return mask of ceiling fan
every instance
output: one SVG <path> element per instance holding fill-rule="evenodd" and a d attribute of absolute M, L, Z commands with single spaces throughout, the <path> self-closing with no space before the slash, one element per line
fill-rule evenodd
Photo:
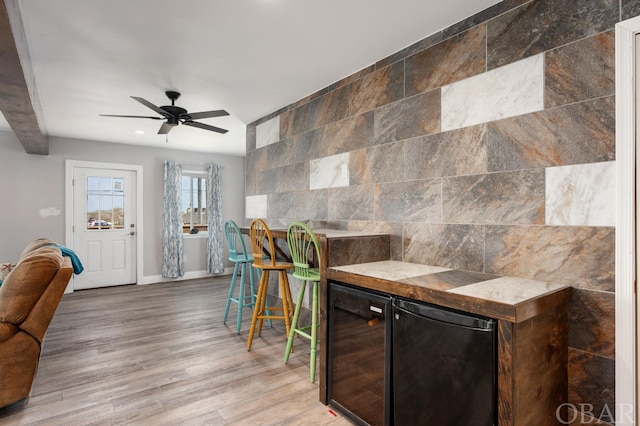
<path fill-rule="evenodd" d="M 198 122 L 192 120 L 199 119 L 216 117 L 230 115 L 224 110 L 216 110 L 190 113 L 185 109 L 175 105 L 175 101 L 179 98 L 181 94 L 175 91 L 166 91 L 165 94 L 171 101 L 171 105 L 163 106 L 159 107 L 140 97 L 130 96 L 132 98 L 161 115 L 163 117 L 149 116 L 123 115 L 101 114 L 99 116 L 112 117 L 139 118 L 145 118 L 157 120 L 166 120 L 159 129 L 158 134 L 168 134 L 172 128 L 181 124 L 225 134 L 228 130 Z"/>

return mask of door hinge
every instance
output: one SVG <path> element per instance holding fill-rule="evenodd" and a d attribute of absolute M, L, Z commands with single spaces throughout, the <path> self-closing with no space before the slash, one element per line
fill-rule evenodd
<path fill-rule="evenodd" d="M 638 280 L 634 279 L 634 293 L 637 294 L 637 281 Z"/>

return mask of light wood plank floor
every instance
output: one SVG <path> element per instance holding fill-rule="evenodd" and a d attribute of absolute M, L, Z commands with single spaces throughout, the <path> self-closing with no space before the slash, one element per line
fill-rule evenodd
<path fill-rule="evenodd" d="M 309 343 L 300 338 L 287 366 L 282 362 L 286 342 L 284 326 L 275 321 L 272 329 L 265 325 L 261 336 L 254 339 L 251 352 L 245 351 L 251 311 L 245 310 L 241 335 L 236 334 L 237 305 L 232 304 L 229 321 L 223 326 L 222 319 L 230 277 L 215 278 L 139 286 L 127 286 L 78 291 L 64 296 L 47 333 L 40 365 L 29 404 L 21 411 L 0 419 L 1 425 L 294 425 L 352 425 L 349 420 L 318 401 L 318 384 L 309 382 Z"/>

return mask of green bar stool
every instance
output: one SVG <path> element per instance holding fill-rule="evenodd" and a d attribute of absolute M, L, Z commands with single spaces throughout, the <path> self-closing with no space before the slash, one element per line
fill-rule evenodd
<path fill-rule="evenodd" d="M 287 240 L 294 266 L 293 276 L 302 281 L 295 309 L 284 357 L 285 365 L 288 361 L 293 347 L 294 336 L 297 334 L 310 340 L 311 344 L 310 357 L 310 375 L 311 383 L 315 382 L 316 368 L 316 358 L 318 339 L 317 335 L 318 323 L 318 314 L 320 271 L 320 254 L 318 238 L 315 234 L 305 223 L 295 222 L 288 227 Z M 311 283 L 312 289 L 312 313 L 310 326 L 298 327 L 298 321 L 305 294 L 307 281 Z M 314 264 L 319 266 L 314 268 Z"/>
<path fill-rule="evenodd" d="M 229 251 L 230 255 L 229 260 L 235 263 L 224 314 L 223 324 L 226 324 L 231 302 L 238 303 L 237 326 L 237 333 L 240 334 L 242 322 L 242 314 L 245 307 L 255 307 L 256 292 L 254 282 L 254 277 L 252 265 L 253 261 L 253 257 L 251 253 L 247 252 L 242 234 L 238 226 L 232 219 L 225 223 L 225 232 L 229 247 Z M 241 269 L 241 277 L 238 296 L 234 297 L 238 274 Z M 246 294 L 245 282 L 248 274 L 250 285 L 250 295 Z"/>

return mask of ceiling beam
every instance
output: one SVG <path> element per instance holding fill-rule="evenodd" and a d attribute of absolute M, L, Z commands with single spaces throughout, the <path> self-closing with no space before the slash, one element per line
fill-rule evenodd
<path fill-rule="evenodd" d="M 0 110 L 18 139 L 27 153 L 32 154 L 49 155 L 49 144 L 48 137 L 41 131 L 37 116 L 38 108 L 33 106 L 39 104 L 30 95 L 28 80 L 27 75 L 31 75 L 30 61 L 18 8 L 16 2 L 12 0 L 0 0 Z M 21 52 L 24 65 L 21 61 Z"/>

